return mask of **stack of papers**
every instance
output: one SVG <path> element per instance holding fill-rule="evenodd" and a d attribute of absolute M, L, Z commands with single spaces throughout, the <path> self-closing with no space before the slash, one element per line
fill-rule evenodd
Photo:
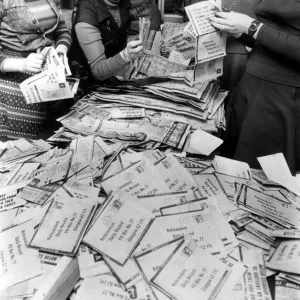
<path fill-rule="evenodd" d="M 190 21 L 182 24 L 172 23 L 166 23 L 161 26 L 162 31 L 150 31 L 149 26 L 150 21 L 144 18 L 140 18 L 139 25 L 139 39 L 143 41 L 144 47 L 144 53 L 134 61 L 136 62 L 130 66 L 126 74 L 126 79 L 139 79 L 149 77 L 159 77 L 170 78 L 183 81 L 190 86 L 212 80 L 217 78 L 223 74 L 223 58 L 226 54 L 226 33 L 215 28 L 211 24 L 209 18 L 214 15 L 217 10 L 215 1 L 202 1 L 192 5 L 186 6 L 185 10 Z"/>
<path fill-rule="evenodd" d="M 76 78 L 66 77 L 72 75 L 68 64 L 68 60 L 65 53 L 62 57 L 59 57 L 54 47 L 45 47 L 41 53 L 44 59 L 41 72 L 28 78 L 20 84 L 20 88 L 23 94 L 27 104 L 31 104 L 36 103 L 73 98 L 77 91 L 79 84 L 79 79 Z"/>
<path fill-rule="evenodd" d="M 96 91 L 89 94 L 80 100 L 72 107 L 70 112 L 57 120 L 64 126 L 48 141 L 61 143 L 63 141 L 73 139 L 78 134 L 93 134 L 101 137 L 106 141 L 125 143 L 140 143 L 150 141 L 168 145 L 172 147 L 182 149 L 188 134 L 198 130 L 191 137 L 191 144 L 185 151 L 199 154 L 208 155 L 222 144 L 222 140 L 202 132 L 216 133 L 220 129 L 225 127 L 224 100 L 228 93 L 220 90 L 218 82 L 206 82 L 190 88 L 183 83 L 169 81 L 169 82 L 153 84 L 142 87 L 122 86 L 98 86 Z M 207 146 L 209 141 L 211 146 Z"/>
<path fill-rule="evenodd" d="M 253 170 L 245 163 L 217 156 L 212 160 L 185 156 L 172 151 L 172 146 L 161 146 L 144 148 L 137 144 L 125 144 L 112 139 L 104 140 L 98 135 L 82 135 L 68 135 L 70 141 L 64 149 L 52 146 L 47 142 L 22 139 L 4 144 L 0 158 L 1 162 L 0 261 L 0 298 L 23 300 L 58 299 L 83 300 L 102 299 L 191 299 L 272 299 L 267 277 L 277 274 L 275 291 L 277 299 L 297 299 L 300 288 L 300 266 L 299 262 L 300 236 L 300 197 L 273 176 L 267 161 L 273 161 L 275 157 L 265 157 L 263 161 L 266 173 L 262 170 Z M 284 174 L 286 167 L 282 162 L 278 174 Z M 203 142 L 209 149 L 209 140 L 206 135 Z"/>

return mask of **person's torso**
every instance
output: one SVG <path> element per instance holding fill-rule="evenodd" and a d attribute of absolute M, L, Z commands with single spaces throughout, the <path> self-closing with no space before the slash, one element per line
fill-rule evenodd
<path fill-rule="evenodd" d="M 0 25 L 0 42 L 1 46 L 18 51 L 33 51 L 40 47 L 53 44 L 53 40 L 52 33 L 57 26 L 59 19 L 59 15 L 57 7 L 53 0 L 36 0 L 38 1 L 30 0 L 30 4 L 23 0 L 3 0 L 3 6 L 2 19 Z"/>
<path fill-rule="evenodd" d="M 278 53 L 276 53 L 264 46 L 261 42 L 257 41 L 253 48 L 247 64 L 247 71 L 254 76 L 277 83 L 295 86 L 300 86 L 300 64 L 293 60 Z M 274 29 L 294 36 L 300 37 L 300 0 L 261 0 L 257 5 L 255 11 L 256 16 L 261 22 Z"/>
<path fill-rule="evenodd" d="M 106 7 L 103 1 L 95 0 L 82 0 L 78 7 L 76 14 L 75 20 L 75 24 L 79 22 L 84 22 L 89 24 L 99 29 L 105 50 L 105 54 L 107 58 L 114 56 L 125 48 L 127 43 L 127 33 L 130 27 L 131 21 L 131 17 L 129 11 L 130 5 L 130 1 L 126 0 L 121 2 L 119 7 L 120 21 L 120 25 L 118 25 L 113 17 Z M 89 13 L 90 10 L 97 12 L 92 15 Z"/>

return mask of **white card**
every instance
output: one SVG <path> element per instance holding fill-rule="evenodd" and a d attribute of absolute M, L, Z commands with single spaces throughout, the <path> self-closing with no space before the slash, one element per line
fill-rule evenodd
<path fill-rule="evenodd" d="M 75 255 L 84 234 L 95 212 L 98 203 L 97 199 L 90 198 L 80 199 L 67 197 L 61 198 L 57 195 L 47 210 L 47 211 L 38 229 L 35 233 L 30 243 L 30 246 L 40 248 L 48 252 L 58 253 L 71 256 Z"/>
<path fill-rule="evenodd" d="M 189 146 L 187 150 L 187 152 L 205 155 L 209 155 L 217 148 L 223 143 L 223 140 L 208 133 L 200 129 L 197 129 L 196 131 L 191 134 L 191 137 Z"/>
<path fill-rule="evenodd" d="M 106 201 L 100 211 L 97 219 L 87 233 L 83 241 L 104 255 L 108 256 L 112 260 L 121 265 L 124 265 L 134 250 L 147 229 L 152 217 L 150 210 L 146 207 L 139 204 L 138 200 L 119 190 L 111 195 Z"/>
<path fill-rule="evenodd" d="M 40 262 L 38 250 L 27 247 L 28 241 L 32 236 L 34 232 L 33 222 L 27 222 L 0 233 L 0 283 L 1 281 L 0 290 L 3 290 L 11 286 L 27 280 L 42 274 L 41 264 Z"/>

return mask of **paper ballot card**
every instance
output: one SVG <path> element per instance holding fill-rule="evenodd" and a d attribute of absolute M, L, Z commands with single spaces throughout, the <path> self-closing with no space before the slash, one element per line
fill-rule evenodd
<path fill-rule="evenodd" d="M 40 179 L 39 186 L 41 186 L 47 185 L 61 180 L 67 179 L 66 178 L 70 165 L 71 158 L 72 156 L 72 152 L 70 151 L 60 156 L 52 158 L 47 164 L 44 170 L 44 172 L 38 177 L 39 181 Z"/>
<path fill-rule="evenodd" d="M 278 153 L 276 154 L 270 155 L 262 157 L 259 157 L 258 160 L 264 172 L 268 178 L 268 179 L 276 182 L 279 183 L 284 186 L 297 195 L 300 196 L 300 187 L 297 181 L 296 177 L 292 176 L 286 161 L 282 153 Z"/>
<path fill-rule="evenodd" d="M 289 239 L 300 239 L 300 230 L 272 230 L 274 231 L 270 231 L 270 235 L 273 237 Z"/>
<path fill-rule="evenodd" d="M 220 209 L 224 214 L 237 209 L 235 205 L 232 201 L 228 199 L 224 191 L 217 178 L 214 174 L 196 174 L 198 175 L 194 175 L 194 177 L 198 184 L 198 190 L 201 198 L 202 197 L 214 197 L 218 200 Z"/>
<path fill-rule="evenodd" d="M 198 129 L 192 133 L 190 137 L 189 148 L 188 146 L 187 152 L 205 155 L 209 155 L 224 142 L 220 139 L 219 138 L 200 129 Z"/>
<path fill-rule="evenodd" d="M 183 236 L 153 248 L 140 254 L 133 256 L 133 260 L 139 269 L 148 281 L 152 279 L 159 269 L 166 261 L 169 257 L 183 240 Z"/>
<path fill-rule="evenodd" d="M 228 175 L 245 179 L 251 180 L 251 172 L 250 168 L 248 164 L 243 162 L 222 157 L 216 155 L 213 161 L 213 164 L 216 171 L 217 172 Z"/>
<path fill-rule="evenodd" d="M 245 293 L 246 299 L 268 300 L 272 300 L 271 294 L 269 288 L 266 276 L 266 273 L 264 265 L 264 261 L 263 256 L 261 251 L 246 250 L 245 248 L 241 248 L 241 251 L 243 262 L 247 268 L 247 272 L 246 272 L 244 277 L 245 289 Z"/>
<path fill-rule="evenodd" d="M 275 281 L 275 299 L 278 300 L 296 300 L 300 299 L 300 285 L 293 282 L 288 281 L 276 276 Z"/>
<path fill-rule="evenodd" d="M 268 179 L 280 183 L 281 178 L 284 177 L 291 177 L 292 175 L 284 157 L 282 153 L 278 153 L 276 154 L 260 157 L 258 157 L 258 160 L 264 172 Z"/>
<path fill-rule="evenodd" d="M 299 211 L 293 206 L 258 191 L 247 186 L 245 186 L 245 190 L 244 197 L 239 197 L 238 204 L 240 204 L 247 209 L 256 214 L 265 217 L 269 218 L 274 221 L 287 226 L 293 226 L 298 229 L 300 228 L 300 218 Z"/>
<path fill-rule="evenodd" d="M 221 258 L 226 256 L 225 249 L 218 231 L 217 225 L 209 209 L 202 211 L 197 211 L 165 216 L 159 216 L 155 218 L 149 229 L 141 241 L 135 252 L 138 254 L 151 248 L 153 248 L 163 243 L 167 242 L 184 235 L 190 235 L 197 244 L 211 254 Z"/>
<path fill-rule="evenodd" d="M 151 212 L 147 206 L 142 206 L 137 199 L 119 190 L 111 195 L 104 204 L 100 211 L 97 219 L 87 233 L 84 239 L 84 242 L 93 248 L 117 263 L 121 265 L 124 265 L 142 237 L 147 229 L 152 218 Z"/>
<path fill-rule="evenodd" d="M 102 275 L 86 278 L 80 286 L 76 295 L 76 299 L 87 300 L 100 300 L 98 299 L 113 300 L 117 299 L 124 300 L 130 300 L 128 292 L 124 291 L 120 285 L 114 277 L 108 274 L 104 274 Z"/>
<path fill-rule="evenodd" d="M 170 192 L 170 190 L 165 182 L 153 165 L 147 158 L 146 158 L 141 161 L 114 175 L 102 181 L 101 184 L 105 191 L 108 193 L 117 189 L 120 189 L 133 196 L 136 196 L 140 194 L 154 194 L 159 193 Z"/>
<path fill-rule="evenodd" d="M 94 138 L 91 134 L 89 136 L 77 139 L 72 140 L 70 145 L 70 149 L 71 149 L 73 153 L 70 168 L 68 172 L 68 177 L 70 177 L 84 169 L 90 166 L 92 159 L 94 143 Z"/>
<path fill-rule="evenodd" d="M 300 285 L 300 275 L 292 274 L 290 273 L 280 272 L 278 275 L 281 279 L 296 283 L 296 284 Z"/>
<path fill-rule="evenodd" d="M 124 265 L 122 266 L 118 264 L 110 259 L 104 255 L 104 259 L 106 263 L 110 269 L 111 273 L 116 277 L 118 281 L 124 289 L 127 289 L 134 285 L 137 282 L 142 279 L 141 275 L 136 265 L 132 259 L 128 259 Z"/>
<path fill-rule="evenodd" d="M 205 198 L 198 199 L 184 203 L 181 203 L 160 208 L 161 214 L 162 215 L 168 215 L 182 213 L 195 211 L 199 211 L 207 209 L 209 206 L 213 206 L 218 207 L 218 202 L 215 198 L 211 198 L 209 199 L 205 197 Z"/>
<path fill-rule="evenodd" d="M 42 274 L 41 264 L 40 262 L 38 250 L 27 247 L 28 241 L 32 236 L 34 232 L 33 223 L 29 221 L 20 225 L 0 233 L 0 290 L 3 290 L 11 286 L 30 279 L 39 275 Z"/>
<path fill-rule="evenodd" d="M 94 276 L 102 274 L 109 273 L 110 271 L 107 265 L 100 254 L 95 251 L 86 245 L 82 244 L 80 244 L 80 246 L 78 250 L 78 254 L 77 254 L 80 273 L 80 277 L 83 278 Z"/>
<path fill-rule="evenodd" d="M 173 205 L 181 204 L 195 200 L 197 198 L 194 193 L 195 192 L 189 191 L 191 192 L 184 191 L 182 192 L 176 192 L 162 193 L 150 195 L 138 195 L 137 198 L 138 198 L 140 202 L 144 203 L 151 207 L 152 212 L 153 216 L 157 216 L 162 214 L 161 213 L 160 208 Z"/>
<path fill-rule="evenodd" d="M 294 240 L 283 240 L 279 246 L 276 249 L 269 261 L 266 262 L 266 266 L 269 268 L 282 271 L 285 272 L 291 273 L 298 274 L 300 275 L 300 261 L 299 257 L 300 251 L 300 240 L 296 240 L 292 239 Z"/>
<path fill-rule="evenodd" d="M 47 211 L 38 229 L 35 233 L 30 243 L 31 248 L 32 247 L 40 248 L 47 252 L 57 253 L 71 256 L 75 255 L 84 234 L 95 212 L 98 203 L 98 199 L 90 198 L 80 199 L 68 197 L 62 197 L 56 196 Z"/>
<path fill-rule="evenodd" d="M 193 29 L 197 36 L 210 33 L 217 31 L 217 29 L 210 24 L 209 18 L 214 16 L 216 11 L 216 7 L 215 7 L 213 2 L 211 1 L 203 1 L 198 3 L 190 5 L 185 7 L 186 12 L 193 27 Z"/>
<path fill-rule="evenodd" d="M 124 290 L 114 277 L 108 274 L 104 274 L 102 275 L 86 278 L 80 286 L 76 295 L 75 299 L 86 300 L 97 300 L 101 299 L 106 300 L 128 300 L 132 299 L 141 300 L 147 299 L 148 300 L 154 300 L 155 298 L 151 289 L 142 279 L 126 291 Z"/>
<path fill-rule="evenodd" d="M 25 200 L 18 197 L 17 196 L 18 193 L 25 185 L 24 181 L 11 186 L 1 187 L 0 190 L 0 212 L 12 209 L 26 204 Z"/>
<path fill-rule="evenodd" d="M 198 63 L 217 58 L 222 57 L 226 55 L 226 40 L 227 36 L 226 32 L 222 31 L 217 31 L 215 32 L 203 35 L 197 37 L 196 50 L 196 60 Z"/>
<path fill-rule="evenodd" d="M 187 241 L 182 241 L 176 249 L 162 266 L 151 280 L 151 282 L 159 288 L 163 292 L 173 298 L 178 299 L 200 300 L 217 299 L 219 294 L 221 295 L 223 290 L 231 287 L 231 290 L 236 282 L 230 283 L 229 280 L 231 270 L 227 265 L 215 258 L 199 247 L 195 242 L 189 240 Z"/>
<path fill-rule="evenodd" d="M 167 154 L 167 156 L 163 158 L 156 163 L 154 165 L 156 169 L 165 182 L 168 186 L 171 191 L 182 191 L 197 190 L 197 184 L 195 180 L 192 176 L 179 162 L 175 156 L 171 154 Z"/>

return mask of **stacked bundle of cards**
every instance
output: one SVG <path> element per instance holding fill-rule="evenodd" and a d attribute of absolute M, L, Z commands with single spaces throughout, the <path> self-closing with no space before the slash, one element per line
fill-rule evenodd
<path fill-rule="evenodd" d="M 258 158 L 264 170 L 251 170 L 247 164 L 218 156 L 211 160 L 173 155 L 169 148 L 154 149 L 136 152 L 136 148 L 117 143 L 109 145 L 98 136 L 88 135 L 83 137 L 76 135 L 66 149 L 54 148 L 44 141 L 20 140 L 1 145 L 0 206 L 0 299 L 11 300 L 69 299 L 74 300 L 115 299 L 197 300 L 234 299 L 272 299 L 267 277 L 276 274 L 275 293 L 277 300 L 299 300 L 300 288 L 300 264 L 299 260 L 300 236 L 300 206 L 297 179 L 291 175 L 281 154 Z"/>

